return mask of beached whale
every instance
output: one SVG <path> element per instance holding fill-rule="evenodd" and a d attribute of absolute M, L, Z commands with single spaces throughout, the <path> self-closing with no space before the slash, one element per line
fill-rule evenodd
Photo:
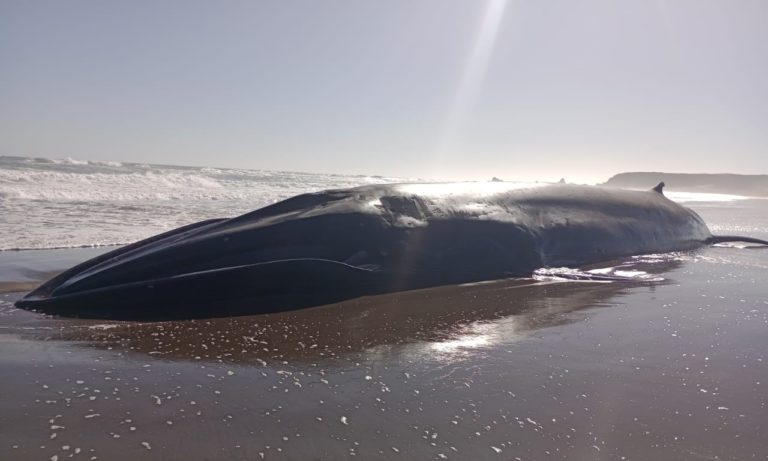
<path fill-rule="evenodd" d="M 631 255 L 687 250 L 713 243 L 735 240 L 764 244 L 768 242 L 747 237 L 713 236 L 698 214 L 663 196 L 663 183 L 648 192 L 562 184 L 526 186 L 500 182 L 479 183 L 374 185 L 300 195 L 231 219 L 215 219 L 192 224 L 116 249 L 65 271 L 16 302 L 19 307 L 53 314 L 103 318 L 188 318 L 263 313 L 331 303 L 364 295 L 529 275 L 539 267 L 574 267 Z"/>

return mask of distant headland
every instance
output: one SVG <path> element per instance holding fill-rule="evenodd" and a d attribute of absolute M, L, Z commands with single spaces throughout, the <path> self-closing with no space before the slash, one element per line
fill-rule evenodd
<path fill-rule="evenodd" d="M 673 191 L 700 192 L 729 194 L 759 197 L 768 197 L 768 175 L 715 174 L 693 174 L 650 172 L 625 172 L 613 176 L 602 185 L 623 188 L 650 188 L 662 181 L 666 184 L 666 189 Z"/>

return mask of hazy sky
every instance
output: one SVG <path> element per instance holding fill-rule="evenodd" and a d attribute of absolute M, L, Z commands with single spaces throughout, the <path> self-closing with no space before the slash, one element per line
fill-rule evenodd
<path fill-rule="evenodd" d="M 234 167 L 449 178 L 560 179 L 597 182 L 623 170 L 768 173 L 768 1 L 646 0 L 637 1 L 385 0 L 158 1 L 0 0 L 0 154 Z"/>

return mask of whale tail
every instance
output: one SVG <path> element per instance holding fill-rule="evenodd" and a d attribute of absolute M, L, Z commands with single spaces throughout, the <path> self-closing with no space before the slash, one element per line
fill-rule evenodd
<path fill-rule="evenodd" d="M 768 241 L 760 239 L 750 237 L 738 236 L 730 236 L 725 235 L 721 236 L 713 236 L 705 240 L 704 244 L 709 244 L 709 245 L 728 242 L 737 242 L 752 243 L 762 245 L 768 245 Z"/>

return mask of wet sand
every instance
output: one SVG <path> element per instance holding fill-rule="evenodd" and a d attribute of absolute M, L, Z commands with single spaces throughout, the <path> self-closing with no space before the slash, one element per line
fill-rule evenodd
<path fill-rule="evenodd" d="M 328 306 L 278 314 L 204 320 L 147 323 L 60 319 L 14 309 L 11 304 L 21 293 L 0 293 L 0 417 L 0 459 L 157 459 L 429 459 L 585 459 L 734 459 L 768 458 L 768 314 L 766 253 L 732 248 L 709 248 L 696 253 L 633 260 L 632 267 L 661 275 L 666 281 L 614 283 L 507 281 L 369 297 Z"/>
<path fill-rule="evenodd" d="M 0 294 L 14 292 L 25 292 L 30 291 L 41 283 L 66 269 L 79 263 L 115 248 L 111 246 L 88 248 L 32 250 L 20 251 L 0 251 Z"/>

